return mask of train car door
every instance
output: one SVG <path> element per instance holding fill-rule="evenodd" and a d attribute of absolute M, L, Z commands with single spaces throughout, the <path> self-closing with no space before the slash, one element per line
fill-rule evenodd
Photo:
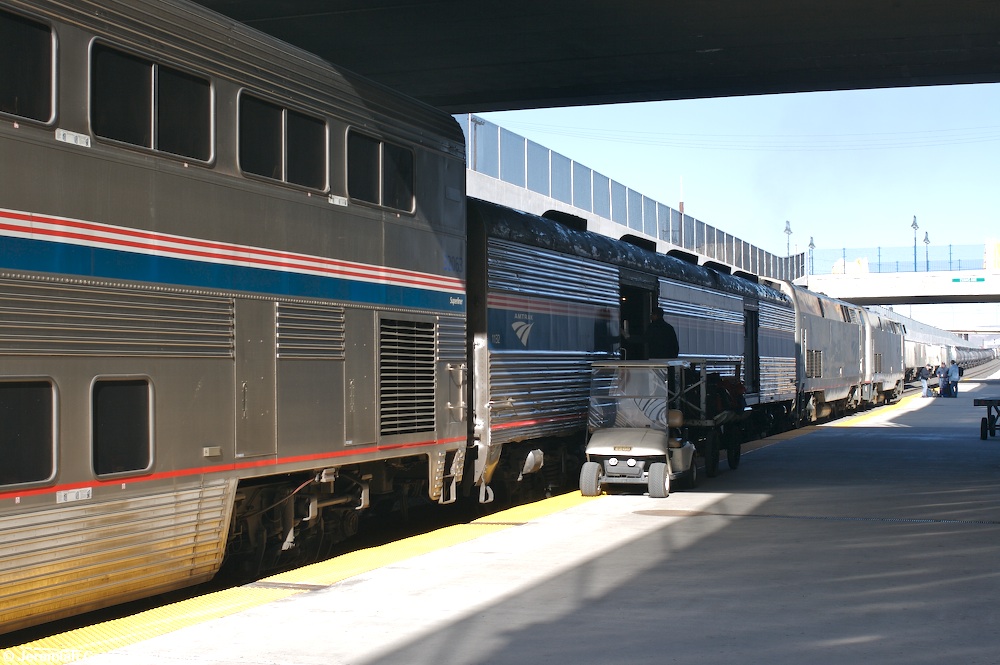
<path fill-rule="evenodd" d="M 756 394 L 760 392 L 760 352 L 759 329 L 759 311 L 757 302 L 744 302 L 744 381 L 746 392 Z"/>
<path fill-rule="evenodd" d="M 237 300 L 235 304 L 236 356 L 236 392 L 235 399 L 236 439 L 235 446 L 237 459 L 276 454 L 275 373 L 276 369 L 275 336 L 275 304 L 271 301 Z"/>
<path fill-rule="evenodd" d="M 620 318 L 622 331 L 632 336 L 639 336 L 645 333 L 650 320 L 650 315 L 654 307 L 658 306 L 659 286 L 658 280 L 655 276 L 623 269 L 620 272 Z M 625 358 L 631 360 L 648 359 L 648 351 L 645 344 L 623 340 L 622 346 Z"/>

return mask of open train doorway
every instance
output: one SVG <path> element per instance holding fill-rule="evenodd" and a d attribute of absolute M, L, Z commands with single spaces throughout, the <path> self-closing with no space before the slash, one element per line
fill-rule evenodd
<path fill-rule="evenodd" d="M 746 392 L 755 394 L 760 392 L 760 371 L 759 312 L 756 306 L 744 303 L 744 378 Z"/>
<path fill-rule="evenodd" d="M 623 358 L 630 360 L 643 360 L 649 358 L 648 345 L 634 338 L 643 339 L 650 321 L 650 316 L 654 307 L 658 306 L 659 283 L 656 277 L 622 270 L 620 280 L 620 309 Z M 627 337 L 632 337 L 631 342 Z"/>

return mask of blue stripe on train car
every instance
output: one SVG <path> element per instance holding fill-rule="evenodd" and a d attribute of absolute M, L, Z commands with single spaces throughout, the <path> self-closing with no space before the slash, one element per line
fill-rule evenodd
<path fill-rule="evenodd" d="M 79 277 L 114 279 L 278 296 L 327 299 L 376 305 L 407 307 L 461 313 L 466 309 L 465 296 L 433 290 L 276 270 L 271 270 L 211 262 L 163 257 L 69 244 L 9 237 L 0 238 L 0 267 L 8 269 L 61 274 Z"/>

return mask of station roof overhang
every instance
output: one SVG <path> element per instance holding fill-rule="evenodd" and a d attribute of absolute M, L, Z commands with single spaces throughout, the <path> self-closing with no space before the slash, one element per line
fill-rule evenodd
<path fill-rule="evenodd" d="M 197 2 L 385 85 L 453 113 L 798 92 L 1000 82 L 1000 4 L 994 0 L 769 0 L 603 1 L 559 0 L 510 0 L 483 3 L 431 0 L 201 0 Z"/>

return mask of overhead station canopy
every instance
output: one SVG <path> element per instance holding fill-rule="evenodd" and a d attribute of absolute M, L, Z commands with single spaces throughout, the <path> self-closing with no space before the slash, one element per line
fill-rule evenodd
<path fill-rule="evenodd" d="M 622 102 L 1000 81 L 1000 5 L 994 0 L 813 0 L 685 0 L 681 2 L 545 0 L 507 0 L 480 4 L 447 0 L 196 0 L 206 6 L 391 87 L 453 113 Z"/>

